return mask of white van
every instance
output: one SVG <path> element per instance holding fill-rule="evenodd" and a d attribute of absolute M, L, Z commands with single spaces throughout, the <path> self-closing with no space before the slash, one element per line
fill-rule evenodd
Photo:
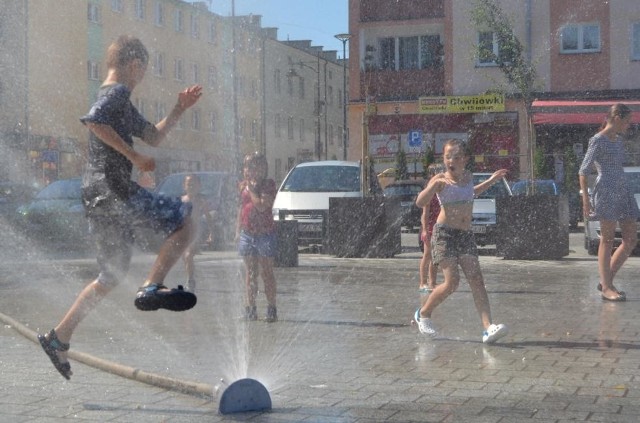
<path fill-rule="evenodd" d="M 321 243 L 326 229 L 325 225 L 329 207 L 329 197 L 362 197 L 360 182 L 360 166 L 358 162 L 338 161 L 315 161 L 298 164 L 289 172 L 278 190 L 273 207 L 273 214 L 274 220 L 298 220 L 298 239 L 300 245 L 316 244 Z"/>

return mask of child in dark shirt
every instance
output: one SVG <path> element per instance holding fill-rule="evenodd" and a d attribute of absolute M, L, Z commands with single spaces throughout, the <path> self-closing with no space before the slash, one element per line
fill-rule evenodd
<path fill-rule="evenodd" d="M 160 307 L 178 312 L 195 306 L 196 298 L 193 293 L 185 291 L 180 287 L 168 290 L 163 284 L 165 277 L 189 244 L 192 237 L 191 204 L 179 200 L 159 197 L 141 187 L 130 179 L 133 166 L 142 172 L 155 170 L 155 160 L 133 149 L 133 136 L 137 137 L 147 144 L 157 146 L 178 121 L 184 111 L 196 103 L 201 95 L 201 86 L 192 86 L 179 93 L 177 102 L 167 117 L 155 125 L 147 121 L 135 108 L 130 100 L 131 91 L 141 82 L 146 71 L 149 57 L 147 50 L 139 39 L 124 35 L 111 44 L 107 52 L 108 74 L 99 91 L 98 98 L 87 115 L 80 119 L 90 130 L 88 162 L 83 179 L 83 202 L 97 248 L 98 276 L 83 289 L 59 324 L 47 334 L 38 336 L 41 346 L 61 375 L 68 380 L 72 373 L 66 355 L 72 335 L 77 326 L 88 314 L 127 274 L 131 259 L 134 227 L 146 226 L 165 233 L 169 236 L 161 247 L 157 258 L 135 299 L 135 306 L 141 310 L 156 310 Z"/>

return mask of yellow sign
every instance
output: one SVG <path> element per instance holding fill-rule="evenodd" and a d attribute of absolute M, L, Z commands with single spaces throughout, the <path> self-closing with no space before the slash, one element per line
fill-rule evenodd
<path fill-rule="evenodd" d="M 502 112 L 505 112 L 505 102 L 504 95 L 500 94 L 484 94 L 486 95 L 464 96 L 428 97 L 419 97 L 418 113 L 425 114 L 462 113 Z"/>

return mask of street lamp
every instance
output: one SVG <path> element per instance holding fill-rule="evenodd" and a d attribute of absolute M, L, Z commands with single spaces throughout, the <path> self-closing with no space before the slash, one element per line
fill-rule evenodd
<path fill-rule="evenodd" d="M 347 127 L 347 93 L 346 82 L 347 78 L 346 67 L 346 42 L 351 38 L 351 34 L 345 33 L 341 33 L 334 36 L 343 43 L 343 55 L 342 59 L 343 63 L 343 132 L 342 136 L 343 140 L 343 160 L 347 160 L 347 138 L 348 134 Z"/>
<path fill-rule="evenodd" d="M 310 66 L 308 62 L 299 61 L 295 62 L 290 60 L 289 64 L 291 67 L 286 75 L 289 78 L 298 77 L 302 77 L 298 74 L 293 66 L 296 65 L 301 68 L 307 68 L 313 71 L 317 74 L 317 80 L 315 96 L 315 111 L 314 111 L 316 123 L 315 146 L 315 154 L 317 160 L 321 160 L 321 122 L 320 118 L 321 114 L 320 85 L 320 55 L 318 55 L 317 60 L 316 67 Z"/>

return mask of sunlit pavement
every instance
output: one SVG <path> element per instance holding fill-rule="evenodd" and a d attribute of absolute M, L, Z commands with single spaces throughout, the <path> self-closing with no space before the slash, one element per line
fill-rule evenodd
<path fill-rule="evenodd" d="M 245 322 L 242 317 L 242 264 L 233 252 L 206 252 L 197 256 L 199 301 L 195 309 L 184 313 L 137 311 L 133 305 L 134 294 L 151 262 L 151 256 L 137 255 L 130 280 L 120 286 L 81 324 L 72 341 L 72 349 L 148 372 L 221 388 L 213 399 L 184 394 L 130 380 L 72 361 L 73 375 L 69 383 L 57 373 L 39 347 L 7 325 L 0 332 L 0 422 L 116 421 L 127 422 L 257 421 L 262 422 L 304 421 L 325 422 L 548 422 L 581 421 L 637 422 L 640 418 L 640 289 L 636 283 L 640 258 L 633 256 L 617 276 L 617 286 L 627 292 L 627 303 L 605 303 L 598 294 L 597 260 L 584 252 L 582 233 L 571 234 L 571 255 L 560 261 L 508 261 L 491 255 L 491 250 L 484 250 L 481 259 L 495 322 L 509 325 L 511 333 L 493 346 L 482 345 L 480 323 L 466 282 L 432 315 L 440 336 L 434 340 L 421 335 L 410 319 L 419 302 L 417 269 L 420 256 L 414 234 L 403 234 L 406 252 L 392 259 L 338 259 L 323 255 L 301 254 L 298 268 L 277 268 L 279 323 Z M 18 259 L 2 263 L 0 312 L 36 331 L 47 331 L 57 322 L 95 270 L 93 259 L 33 260 Z M 218 415 L 218 395 L 228 383 L 244 377 L 256 378 L 270 390 L 274 409 L 270 412 L 228 416 Z M 182 280 L 185 271 L 179 264 L 167 282 Z M 262 292 L 257 307 L 262 320 L 267 309 Z"/>

